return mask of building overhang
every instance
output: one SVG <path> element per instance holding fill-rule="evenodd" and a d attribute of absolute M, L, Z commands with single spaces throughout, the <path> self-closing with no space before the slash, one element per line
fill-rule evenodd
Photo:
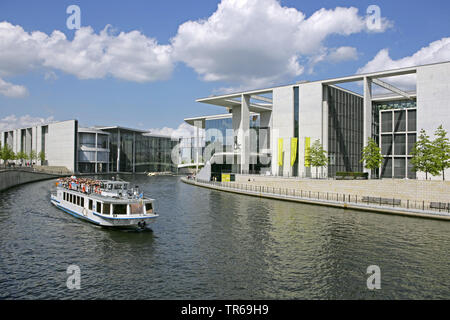
<path fill-rule="evenodd" d="M 260 113 L 261 112 L 272 111 L 272 99 L 263 95 L 272 93 L 273 88 L 267 88 L 269 89 L 264 89 L 241 92 L 229 94 L 219 95 L 215 95 L 205 98 L 201 98 L 196 100 L 196 102 L 204 103 L 223 107 L 232 108 L 236 106 L 238 107 L 241 106 L 242 102 L 241 100 L 243 95 L 249 96 L 251 101 L 249 107 L 250 112 Z"/>
<path fill-rule="evenodd" d="M 184 121 L 189 124 L 193 126 L 196 126 L 197 124 L 201 124 L 200 128 L 204 129 L 205 127 L 206 120 L 212 120 L 225 119 L 232 118 L 232 114 L 230 113 L 225 113 L 227 114 L 222 114 L 206 116 L 202 116 L 189 118 L 185 118 Z M 250 116 L 255 115 L 258 113 L 252 112 L 251 111 Z"/>

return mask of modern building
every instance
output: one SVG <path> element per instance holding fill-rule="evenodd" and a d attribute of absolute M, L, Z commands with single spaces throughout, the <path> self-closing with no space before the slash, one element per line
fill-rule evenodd
<path fill-rule="evenodd" d="M 317 139 L 328 153 L 328 165 L 321 175 L 333 177 L 339 172 L 368 172 L 361 161 L 363 148 L 371 137 L 380 145 L 384 159 L 380 173 L 383 178 L 424 178 L 424 174 L 412 170 L 410 153 L 417 139 L 418 131 L 424 128 L 431 137 L 439 125 L 450 130 L 450 62 L 440 63 L 317 81 L 304 81 L 284 86 L 235 93 L 198 99 L 197 102 L 224 107 L 228 112 L 222 115 L 197 117 L 185 119 L 187 123 L 206 130 L 207 144 L 219 137 L 226 137 L 222 149 L 218 146 L 214 147 L 210 159 L 208 152 L 205 160 L 209 160 L 211 175 L 223 173 L 257 173 L 284 176 L 313 177 L 315 173 L 308 161 L 308 154 L 311 146 Z M 393 85 L 400 76 L 411 76 L 416 82 L 415 91 L 405 91 Z M 362 94 L 357 93 L 343 86 L 362 84 Z M 256 114 L 258 124 L 251 125 Z M 388 93 L 377 94 L 381 89 Z M 216 129 L 209 133 L 208 129 Z"/>
<path fill-rule="evenodd" d="M 1 132 L 1 145 L 9 145 L 15 153 L 22 151 L 29 155 L 33 149 L 37 155 L 43 151 L 45 155 L 45 161 L 44 165 L 60 167 L 65 167 L 72 172 L 89 173 L 130 172 L 151 172 L 176 171 L 177 163 L 172 160 L 172 150 L 180 141 L 167 136 L 156 135 L 146 131 L 116 126 L 105 127 L 79 128 L 77 119 L 51 123 Z"/>

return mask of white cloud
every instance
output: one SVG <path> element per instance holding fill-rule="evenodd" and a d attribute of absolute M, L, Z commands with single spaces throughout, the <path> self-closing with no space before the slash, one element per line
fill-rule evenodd
<path fill-rule="evenodd" d="M 386 48 L 379 51 L 376 56 L 363 67 L 358 70 L 358 73 L 367 73 L 415 66 L 446 61 L 450 61 L 450 38 L 443 38 L 440 40 L 434 41 L 427 46 L 422 48 L 411 56 L 407 56 L 397 60 L 393 60 L 390 56 L 389 49 Z M 394 84 L 409 90 L 414 90 L 416 79 L 415 75 L 406 76 L 391 78 L 386 78 Z"/>
<path fill-rule="evenodd" d="M 11 129 L 31 127 L 32 126 L 45 124 L 50 123 L 55 121 L 53 116 L 47 118 L 33 117 L 29 115 L 26 115 L 19 117 L 13 114 L 0 119 L 0 131 L 11 130 Z"/>
<path fill-rule="evenodd" d="M 222 0 L 217 9 L 207 20 L 189 21 L 180 25 L 177 35 L 172 39 L 174 57 L 191 67 L 206 81 L 222 81 L 256 87 L 263 86 L 301 75 L 305 69 L 304 61 L 314 64 L 321 60 L 321 55 L 328 51 L 323 42 L 332 34 L 346 36 L 361 32 L 368 32 L 366 21 L 366 17 L 360 16 L 356 8 L 336 8 L 332 10 L 320 9 L 308 18 L 301 12 L 294 8 L 283 7 L 277 0 Z M 343 51 L 334 54 L 342 57 Z M 347 47 L 346 51 L 347 57 L 350 52 Z"/>
<path fill-rule="evenodd" d="M 168 136 L 174 138 L 184 138 L 195 137 L 197 129 L 189 124 L 185 122 L 183 122 L 176 128 L 162 127 L 164 128 L 157 128 L 149 129 L 150 133 L 159 135 Z M 204 137 L 205 133 L 205 129 L 200 129 L 199 132 L 200 137 Z"/>
<path fill-rule="evenodd" d="M 350 60 L 356 60 L 358 57 L 357 49 L 353 47 L 343 46 L 345 47 L 340 47 L 331 51 L 328 56 L 328 60 L 332 62 L 340 62 Z"/>
<path fill-rule="evenodd" d="M 17 98 L 19 98 L 24 97 L 28 95 L 28 93 L 27 89 L 23 86 L 19 85 L 15 85 L 11 83 L 7 82 L 0 78 L 0 94 L 2 94 L 8 97 Z"/>
<path fill-rule="evenodd" d="M 55 79 L 55 71 L 61 71 L 75 76 L 81 79 L 99 79 L 108 77 L 137 82 L 148 82 L 168 79 L 172 73 L 176 62 L 183 62 L 197 72 L 204 81 L 222 81 L 234 86 L 261 87 L 290 80 L 313 68 L 316 63 L 326 60 L 337 62 L 357 58 L 356 49 L 348 47 L 332 49 L 326 47 L 325 42 L 330 35 L 346 36 L 362 32 L 374 32 L 367 27 L 366 16 L 360 15 L 355 7 L 346 8 L 320 9 L 308 17 L 298 9 L 282 6 L 278 0 L 222 0 L 213 14 L 204 20 L 188 21 L 180 25 L 176 34 L 167 45 L 158 44 L 156 39 L 146 36 L 139 31 L 114 33 L 109 25 L 97 34 L 89 25 L 76 31 L 73 40 L 68 40 L 63 32 L 56 30 L 49 34 L 39 31 L 27 32 L 22 27 L 5 21 L 0 23 L 0 77 L 4 78 L 43 68 L 46 79 Z M 376 32 L 383 32 L 390 24 L 383 18 L 381 28 Z"/>
<path fill-rule="evenodd" d="M 25 73 L 38 68 L 51 69 L 45 75 L 53 69 L 59 70 L 76 76 L 81 79 L 96 79 L 110 76 L 128 81 L 145 82 L 168 79 L 173 71 L 174 64 L 171 57 L 171 45 L 159 45 L 155 39 L 149 38 L 138 31 L 122 32 L 117 35 L 110 34 L 108 26 L 97 35 L 91 27 L 83 27 L 76 31 L 73 41 L 69 41 L 61 31 L 55 31 L 50 35 L 37 31 L 29 33 L 20 26 L 5 22 L 0 22 L 0 76 L 5 77 Z"/>
<path fill-rule="evenodd" d="M 194 126 L 192 126 L 185 122 L 183 122 L 176 128 L 165 127 L 161 128 L 157 128 L 149 129 L 150 133 L 154 134 L 161 135 L 169 136 L 174 138 L 185 137 L 191 137 L 195 135 L 195 130 L 196 130 Z"/>

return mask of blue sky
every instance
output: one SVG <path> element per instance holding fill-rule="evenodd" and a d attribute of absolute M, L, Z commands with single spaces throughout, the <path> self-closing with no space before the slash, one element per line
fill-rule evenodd
<path fill-rule="evenodd" d="M 450 60 L 450 18 L 450 3 L 444 0 L 416 1 L 282 1 L 268 0 L 252 1 L 224 0 L 219 11 L 220 1 L 205 0 L 173 1 L 43 1 L 1 0 L 0 5 L 0 23 L 4 23 L 0 31 L 0 127 L 50 119 L 61 120 L 77 118 L 82 125 L 119 125 L 144 129 L 167 127 L 177 129 L 185 117 L 222 113 L 223 109 L 196 103 L 195 99 L 223 92 L 291 83 L 300 80 L 315 80 L 353 74 L 357 72 Z M 68 30 L 66 7 L 75 4 L 81 8 L 81 26 L 85 31 L 85 39 L 72 47 L 77 30 Z M 382 27 L 376 33 L 366 29 L 363 23 L 368 5 L 376 5 L 381 9 Z M 108 24 L 112 26 L 104 37 L 104 48 L 95 52 L 96 38 Z M 68 38 L 54 46 L 52 33 L 56 29 Z M 140 37 L 149 43 L 144 49 L 133 47 Z M 50 39 L 30 38 L 33 31 L 40 31 Z M 86 50 L 93 53 L 91 57 L 84 57 Z M 135 75 L 142 70 L 142 78 Z"/>

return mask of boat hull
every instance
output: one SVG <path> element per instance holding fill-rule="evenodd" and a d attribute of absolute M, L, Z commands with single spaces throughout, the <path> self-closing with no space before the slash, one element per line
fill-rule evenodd
<path fill-rule="evenodd" d="M 118 217 L 108 216 L 102 215 L 87 209 L 75 206 L 70 203 L 63 203 L 55 197 L 53 195 L 51 198 L 51 203 L 61 210 L 69 214 L 74 217 L 94 224 L 99 226 L 111 228 L 124 229 L 144 229 L 148 227 L 158 216 L 157 214 L 147 215 L 136 215 L 124 217 Z"/>

